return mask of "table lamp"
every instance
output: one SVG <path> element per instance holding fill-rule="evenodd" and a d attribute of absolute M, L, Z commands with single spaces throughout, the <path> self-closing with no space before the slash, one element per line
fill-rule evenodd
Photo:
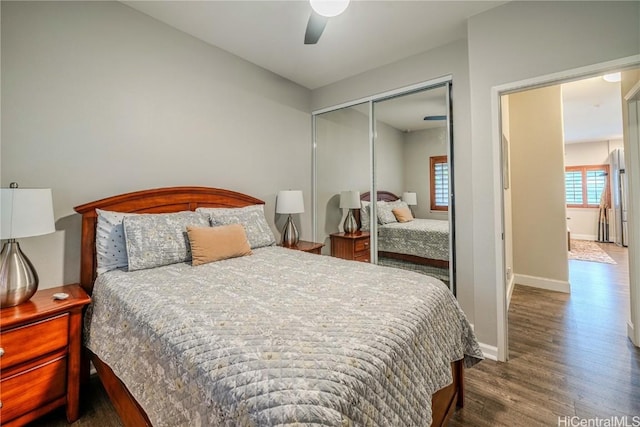
<path fill-rule="evenodd" d="M 349 190 L 351 191 L 342 191 L 340 195 L 340 203 L 339 207 L 342 209 L 349 209 L 343 225 L 344 232 L 350 234 L 356 232 L 358 229 L 358 225 L 353 214 L 353 209 L 357 209 L 360 208 L 360 195 L 359 191 Z"/>
<path fill-rule="evenodd" d="M 278 192 L 276 204 L 276 213 L 281 214 L 287 214 L 288 216 L 287 220 L 282 232 L 282 246 L 294 246 L 298 243 L 299 239 L 298 231 L 291 217 L 291 214 L 302 213 L 304 212 L 304 203 L 302 191 L 298 190 L 287 190 Z"/>
<path fill-rule="evenodd" d="M 55 232 L 52 198 L 51 189 L 19 189 L 17 183 L 11 183 L 10 188 L 0 188 L 0 238 L 6 241 L 0 253 L 0 307 L 4 308 L 18 305 L 29 300 L 37 290 L 39 281 L 37 273 L 31 262 L 22 251 L 16 239 L 47 234 Z"/>
<path fill-rule="evenodd" d="M 402 201 L 404 201 L 409 207 L 417 205 L 417 193 L 413 192 L 404 192 L 402 196 Z"/>

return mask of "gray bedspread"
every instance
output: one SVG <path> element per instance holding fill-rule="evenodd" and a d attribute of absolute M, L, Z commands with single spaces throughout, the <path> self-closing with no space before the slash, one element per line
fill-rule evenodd
<path fill-rule="evenodd" d="M 449 224 L 447 220 L 416 219 L 412 221 L 404 223 L 395 222 L 383 225 L 378 225 L 378 250 L 440 260 L 449 260 Z"/>
<path fill-rule="evenodd" d="M 450 362 L 464 358 L 467 368 L 483 358 L 472 330 L 455 299 L 441 281 L 416 273 L 274 247 L 256 249 L 252 255 L 194 267 L 184 263 L 133 272 L 114 271 L 100 275 L 95 284 L 92 304 L 87 316 L 85 339 L 87 346 L 113 369 L 144 409 L 155 426 L 267 426 L 292 424 L 334 426 L 428 426 L 431 421 L 430 395 L 451 382 Z"/>

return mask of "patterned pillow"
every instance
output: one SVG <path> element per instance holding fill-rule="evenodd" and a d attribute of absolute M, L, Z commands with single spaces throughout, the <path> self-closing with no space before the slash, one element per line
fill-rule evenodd
<path fill-rule="evenodd" d="M 259 204 L 240 208 L 197 208 L 196 212 L 208 214 L 211 226 L 227 225 L 232 224 L 240 224 L 244 226 L 251 249 L 274 245 L 276 241 L 275 237 L 267 222 L 264 212 L 264 205 Z"/>
<path fill-rule="evenodd" d="M 125 216 L 131 216 L 137 214 L 129 213 L 123 213 L 96 209 L 97 216 L 96 239 L 97 274 L 101 274 L 111 270 L 128 267 L 128 260 L 124 235 L 123 220 Z"/>
<path fill-rule="evenodd" d="M 187 226 L 205 227 L 209 226 L 208 218 L 201 213 L 188 211 L 174 213 L 160 214 L 143 214 L 125 217 L 123 223 L 128 260 L 128 270 L 132 271 L 187 261 L 191 261 L 191 252 L 186 231 Z"/>
<path fill-rule="evenodd" d="M 361 201 L 360 218 L 361 226 L 361 230 L 364 231 L 368 231 L 370 227 L 370 202 L 366 201 Z"/>
<path fill-rule="evenodd" d="M 378 223 L 382 225 L 392 223 L 397 221 L 394 214 L 393 215 L 392 209 L 396 206 L 392 206 L 388 203 L 383 201 L 378 201 L 376 205 L 377 211 L 377 215 Z"/>
<path fill-rule="evenodd" d="M 377 202 L 377 209 L 378 223 L 383 225 L 386 224 L 398 222 L 393 212 L 393 209 L 398 208 L 409 207 L 406 203 L 401 200 L 397 200 L 390 202 L 385 202 L 381 201 Z"/>

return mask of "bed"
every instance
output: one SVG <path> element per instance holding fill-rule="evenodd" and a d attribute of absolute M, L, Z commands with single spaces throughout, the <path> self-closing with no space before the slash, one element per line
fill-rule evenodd
<path fill-rule="evenodd" d="M 445 220 L 439 220 L 414 218 L 412 221 L 403 223 L 395 222 L 384 224 L 378 224 L 378 256 L 391 259 L 445 269 L 449 269 L 449 223 Z M 399 196 L 387 191 L 377 191 L 377 201 L 392 202 L 400 200 Z M 371 198 L 370 192 L 364 192 L 361 197 L 361 201 L 370 202 Z M 361 224 L 359 215 L 357 219 Z"/>
<path fill-rule="evenodd" d="M 97 211 L 102 210 L 126 213 L 172 213 L 207 208 L 240 208 L 265 204 L 256 198 L 231 191 L 204 187 L 175 187 L 129 193 L 75 207 L 82 216 L 81 284 L 94 299 L 85 319 L 85 373 L 90 359 L 125 426 L 162 425 L 266 425 L 294 423 L 322 425 L 445 425 L 456 406 L 463 404 L 463 369 L 483 359 L 471 328 L 452 295 L 441 282 L 413 273 L 272 246 L 255 248 L 250 255 L 194 267 L 185 262 L 134 271 L 117 269 L 97 275 L 96 246 Z"/>

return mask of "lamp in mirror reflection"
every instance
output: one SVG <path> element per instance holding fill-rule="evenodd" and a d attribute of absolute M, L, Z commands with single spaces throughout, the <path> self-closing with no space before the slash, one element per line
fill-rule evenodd
<path fill-rule="evenodd" d="M 348 209 L 347 215 L 343 224 L 344 232 L 350 234 L 358 231 L 358 225 L 356 220 L 353 214 L 353 209 L 360 208 L 360 195 L 359 191 L 350 190 L 348 191 L 342 191 L 340 194 L 340 209 Z"/>
<path fill-rule="evenodd" d="M 411 206 L 416 206 L 417 204 L 417 193 L 415 192 L 404 192 L 402 195 L 402 201 L 404 201 L 409 207 L 411 210 Z"/>
<path fill-rule="evenodd" d="M 52 198 L 51 189 L 19 189 L 17 183 L 11 183 L 10 188 L 0 189 L 0 238 L 6 240 L 0 253 L 0 307 L 4 308 L 18 305 L 29 300 L 37 290 L 39 282 L 37 273 L 31 262 L 22 251 L 16 239 L 49 234 L 55 232 Z"/>
<path fill-rule="evenodd" d="M 304 203 L 302 190 L 285 190 L 283 191 L 279 191 L 276 202 L 276 213 L 288 215 L 287 220 L 282 232 L 282 246 L 295 246 L 299 241 L 299 234 L 290 214 L 303 213 L 304 211 Z"/>
<path fill-rule="evenodd" d="M 402 200 L 410 206 L 414 206 L 417 205 L 417 193 L 413 192 L 404 192 L 402 196 Z"/>

